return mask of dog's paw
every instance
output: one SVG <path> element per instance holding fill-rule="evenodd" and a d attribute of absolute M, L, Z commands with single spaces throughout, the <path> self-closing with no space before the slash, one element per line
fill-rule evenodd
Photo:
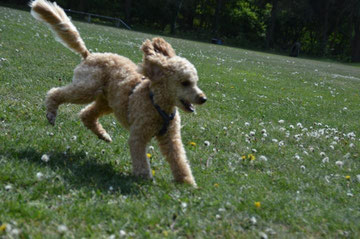
<path fill-rule="evenodd" d="M 133 175 L 138 178 L 140 178 L 144 180 L 153 180 L 153 177 L 151 173 L 145 172 L 133 172 Z"/>
<path fill-rule="evenodd" d="M 106 133 L 101 135 L 100 134 L 99 139 L 100 139 L 105 141 L 109 143 L 113 142 L 112 141 L 112 140 L 109 134 Z"/>
<path fill-rule="evenodd" d="M 46 115 L 48 122 L 53 126 L 55 125 L 56 113 L 48 112 Z"/>

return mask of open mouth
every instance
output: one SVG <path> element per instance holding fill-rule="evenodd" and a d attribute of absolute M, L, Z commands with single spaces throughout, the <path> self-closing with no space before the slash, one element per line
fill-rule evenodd
<path fill-rule="evenodd" d="M 189 102 L 181 99 L 180 101 L 186 110 L 190 112 L 194 112 L 194 106 Z"/>

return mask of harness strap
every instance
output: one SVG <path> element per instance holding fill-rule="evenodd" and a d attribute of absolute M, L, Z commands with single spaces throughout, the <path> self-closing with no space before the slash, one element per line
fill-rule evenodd
<path fill-rule="evenodd" d="M 169 115 L 164 111 L 161 108 L 161 107 L 154 102 L 154 96 L 153 91 L 152 93 L 151 90 L 149 95 L 152 103 L 155 108 L 163 119 L 163 125 L 161 129 L 158 134 L 160 136 L 164 135 L 167 131 L 169 125 L 171 121 L 172 120 L 174 119 L 176 112 L 176 110 L 172 113 Z"/>

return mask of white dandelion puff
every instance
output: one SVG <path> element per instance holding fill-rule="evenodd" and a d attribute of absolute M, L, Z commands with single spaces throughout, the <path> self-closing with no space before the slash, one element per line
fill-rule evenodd
<path fill-rule="evenodd" d="M 336 161 L 335 163 L 337 166 L 342 167 L 344 165 L 343 161 Z"/>
<path fill-rule="evenodd" d="M 125 232 L 127 231 L 121 230 L 119 232 L 120 237 L 122 237 L 126 236 L 127 233 Z"/>
<path fill-rule="evenodd" d="M 36 174 L 36 178 L 39 180 L 42 180 L 44 176 L 43 173 L 39 172 Z"/>
<path fill-rule="evenodd" d="M 41 160 L 44 162 L 49 162 L 50 158 L 49 155 L 45 154 L 43 156 L 42 154 Z"/>
<path fill-rule="evenodd" d="M 68 230 L 67 226 L 65 225 L 59 225 L 57 228 L 58 232 L 62 234 L 66 233 Z"/>
<path fill-rule="evenodd" d="M 12 186 L 9 184 L 5 186 L 5 190 L 8 191 L 12 190 Z"/>
<path fill-rule="evenodd" d="M 264 162 L 268 161 L 267 157 L 263 155 L 262 154 L 259 158 L 260 161 L 264 161 Z"/>

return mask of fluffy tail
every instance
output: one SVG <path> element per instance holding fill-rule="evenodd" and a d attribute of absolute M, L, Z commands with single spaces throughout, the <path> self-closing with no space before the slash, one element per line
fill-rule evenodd
<path fill-rule="evenodd" d="M 29 4 L 31 8 L 31 13 L 33 17 L 49 25 L 49 26 L 56 36 L 56 39 L 60 42 L 66 47 L 75 52 L 81 54 L 84 59 L 90 54 L 85 45 L 79 33 L 76 28 L 71 22 L 67 15 L 65 14 L 64 10 L 55 3 L 50 2 L 45 0 L 33 0 Z"/>

